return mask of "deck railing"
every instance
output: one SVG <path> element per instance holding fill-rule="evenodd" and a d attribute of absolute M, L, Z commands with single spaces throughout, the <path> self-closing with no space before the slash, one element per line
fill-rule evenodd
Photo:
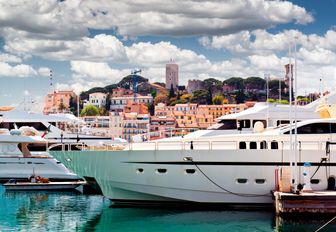
<path fill-rule="evenodd" d="M 78 150 L 89 150 L 112 151 L 130 151 L 153 150 L 157 151 L 164 150 L 257 150 L 275 150 L 273 151 L 279 150 L 283 151 L 290 150 L 290 141 L 267 141 L 263 140 L 259 141 L 258 140 L 252 141 L 243 141 L 247 144 L 245 148 L 240 147 L 240 141 L 220 141 L 216 140 L 202 141 L 196 141 L 190 140 L 188 141 L 152 141 L 136 143 L 105 144 L 94 146 L 89 146 L 83 143 L 62 143 L 54 144 L 48 147 L 48 150 L 61 150 L 65 151 Z M 326 147 L 326 142 L 322 141 L 298 141 L 298 147 L 297 145 L 299 151 L 306 150 L 316 150 L 325 151 Z M 250 145 L 251 142 L 255 143 L 258 145 L 252 149 Z M 330 147 L 331 151 L 336 151 L 336 146 Z M 275 142 L 278 144 L 276 148 L 270 144 Z"/>

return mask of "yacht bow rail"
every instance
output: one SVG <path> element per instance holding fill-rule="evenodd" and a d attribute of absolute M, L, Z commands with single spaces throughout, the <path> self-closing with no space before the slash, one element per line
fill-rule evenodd
<path fill-rule="evenodd" d="M 188 141 L 152 141 L 136 143 L 116 144 L 104 144 L 97 146 L 88 146 L 83 143 L 62 143 L 54 144 L 48 147 L 48 150 L 52 150 L 73 151 L 77 150 L 88 151 L 92 150 L 97 151 L 131 151 L 152 150 L 156 151 L 165 150 L 259 150 L 257 151 L 265 150 L 290 150 L 290 141 L 267 141 L 263 140 L 259 141 L 216 141 L 195 141 L 192 140 Z M 318 150 L 326 152 L 328 141 L 323 142 L 321 141 L 298 141 L 298 149 L 300 153 L 303 150 Z M 336 151 L 336 146 L 328 148 Z"/>

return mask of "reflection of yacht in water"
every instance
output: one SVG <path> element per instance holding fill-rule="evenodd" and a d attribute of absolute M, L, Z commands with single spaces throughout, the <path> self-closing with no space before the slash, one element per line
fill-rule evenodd
<path fill-rule="evenodd" d="M 39 136 L 31 136 L 34 130 L 29 130 L 29 128 L 24 128 L 24 130 L 19 130 L 15 129 L 10 132 L 6 129 L 0 129 L 0 181 L 4 182 L 10 179 L 23 180 L 27 181 L 28 179 L 34 172 L 38 175 L 48 178 L 52 181 L 71 181 L 80 179 L 77 175 L 67 170 L 63 164 L 52 157 L 47 152 L 33 151 L 36 146 L 46 149 L 47 141 Z M 29 136 L 22 135 L 29 132 Z"/>
<path fill-rule="evenodd" d="M 10 130 L 16 127 L 21 128 L 19 127 L 27 126 L 32 127 L 39 131 L 42 136 L 45 132 L 46 134 L 45 138 L 48 139 L 48 143 L 71 142 L 77 142 L 84 143 L 88 145 L 98 145 L 102 143 L 108 143 L 125 142 L 124 140 L 120 140 L 117 138 L 113 140 L 109 137 L 105 137 L 89 135 L 88 133 L 84 134 L 80 129 L 78 132 L 78 128 L 80 128 L 81 120 L 77 118 L 73 115 L 68 114 L 58 115 L 46 115 L 17 110 L 13 110 L 5 111 L 0 111 L 0 115 L 2 115 L 2 120 L 0 120 L 0 128 L 5 128 Z M 69 133 L 63 130 L 67 125 L 71 125 L 76 129 L 78 133 L 73 133 Z"/>

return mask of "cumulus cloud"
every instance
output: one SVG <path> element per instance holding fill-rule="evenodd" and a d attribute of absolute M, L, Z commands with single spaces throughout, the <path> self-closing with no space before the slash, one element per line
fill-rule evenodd
<path fill-rule="evenodd" d="M 7 39 L 4 47 L 6 51 L 16 54 L 29 54 L 53 60 L 74 60 L 78 59 L 82 60 L 99 61 L 103 60 L 110 61 L 122 62 L 126 61 L 126 53 L 123 44 L 115 36 L 100 34 L 92 38 L 84 37 L 76 41 L 50 40 L 30 38 L 24 39 L 23 36 L 20 40 L 16 39 Z M 7 35 L 8 38 L 14 35 Z"/>
<path fill-rule="evenodd" d="M 53 0 L 28 1 L 19 0 L 14 2 L 10 1 L 1 1 L 0 6 L 2 10 L 0 26 L 3 30 L 2 35 L 12 30 L 19 32 L 26 38 L 41 38 L 55 40 L 74 40 L 89 34 L 88 28 L 95 29 L 114 29 L 121 35 L 128 36 L 151 35 L 164 35 L 183 36 L 213 34 L 225 34 L 234 33 L 242 30 L 263 29 L 277 25 L 291 22 L 305 24 L 313 21 L 312 15 L 308 12 L 304 8 L 287 1 L 242 0 L 234 1 L 227 0 L 223 1 L 204 1 L 192 0 L 184 1 L 174 0 L 163 3 L 158 0 L 141 1 L 137 0 L 114 1 L 92 0 L 59 1 Z"/>
<path fill-rule="evenodd" d="M 20 57 L 16 56 L 6 53 L 0 53 L 0 62 L 15 63 L 21 63 L 22 61 L 22 59 Z"/>
<path fill-rule="evenodd" d="M 50 76 L 52 72 L 50 68 L 44 67 L 40 67 L 37 72 L 39 72 L 37 73 L 41 76 L 48 77 Z"/>
<path fill-rule="evenodd" d="M 21 64 L 13 66 L 9 65 L 8 63 L 0 62 L 0 78 L 1 76 L 10 77 L 22 77 L 35 76 L 37 75 L 37 71 L 29 65 Z"/>

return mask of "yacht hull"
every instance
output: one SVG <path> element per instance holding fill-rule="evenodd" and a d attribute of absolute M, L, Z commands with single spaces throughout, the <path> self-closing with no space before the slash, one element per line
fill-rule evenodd
<path fill-rule="evenodd" d="M 241 150 L 237 149 L 227 150 L 216 149 L 192 150 L 173 150 L 148 150 L 114 151 L 51 151 L 53 156 L 63 162 L 66 167 L 83 177 L 95 178 L 105 196 L 116 203 L 125 202 L 129 204 L 135 204 L 139 202 L 193 203 L 228 204 L 273 204 L 271 191 L 275 189 L 276 170 L 280 167 L 290 167 L 290 152 L 286 150 L 260 150 Z M 300 184 L 304 178 L 300 174 L 303 170 L 303 162 L 308 161 L 312 163 L 312 172 L 316 170 L 320 164 L 321 158 L 325 156 L 321 150 L 308 149 L 300 154 L 298 173 Z M 312 184 L 314 190 L 327 190 L 328 183 L 326 175 L 335 177 L 336 173 L 335 167 L 336 163 L 329 163 L 328 166 L 322 165 L 313 178 L 319 180 L 318 183 Z"/>
<path fill-rule="evenodd" d="M 6 182 L 11 179 L 14 179 L 20 181 L 25 181 L 34 173 L 37 175 L 47 178 L 52 181 L 72 181 L 79 180 L 80 177 L 66 169 L 66 168 L 62 163 L 51 157 L 34 157 L 30 158 L 18 157 L 0 157 L 0 182 L 2 183 Z"/>

